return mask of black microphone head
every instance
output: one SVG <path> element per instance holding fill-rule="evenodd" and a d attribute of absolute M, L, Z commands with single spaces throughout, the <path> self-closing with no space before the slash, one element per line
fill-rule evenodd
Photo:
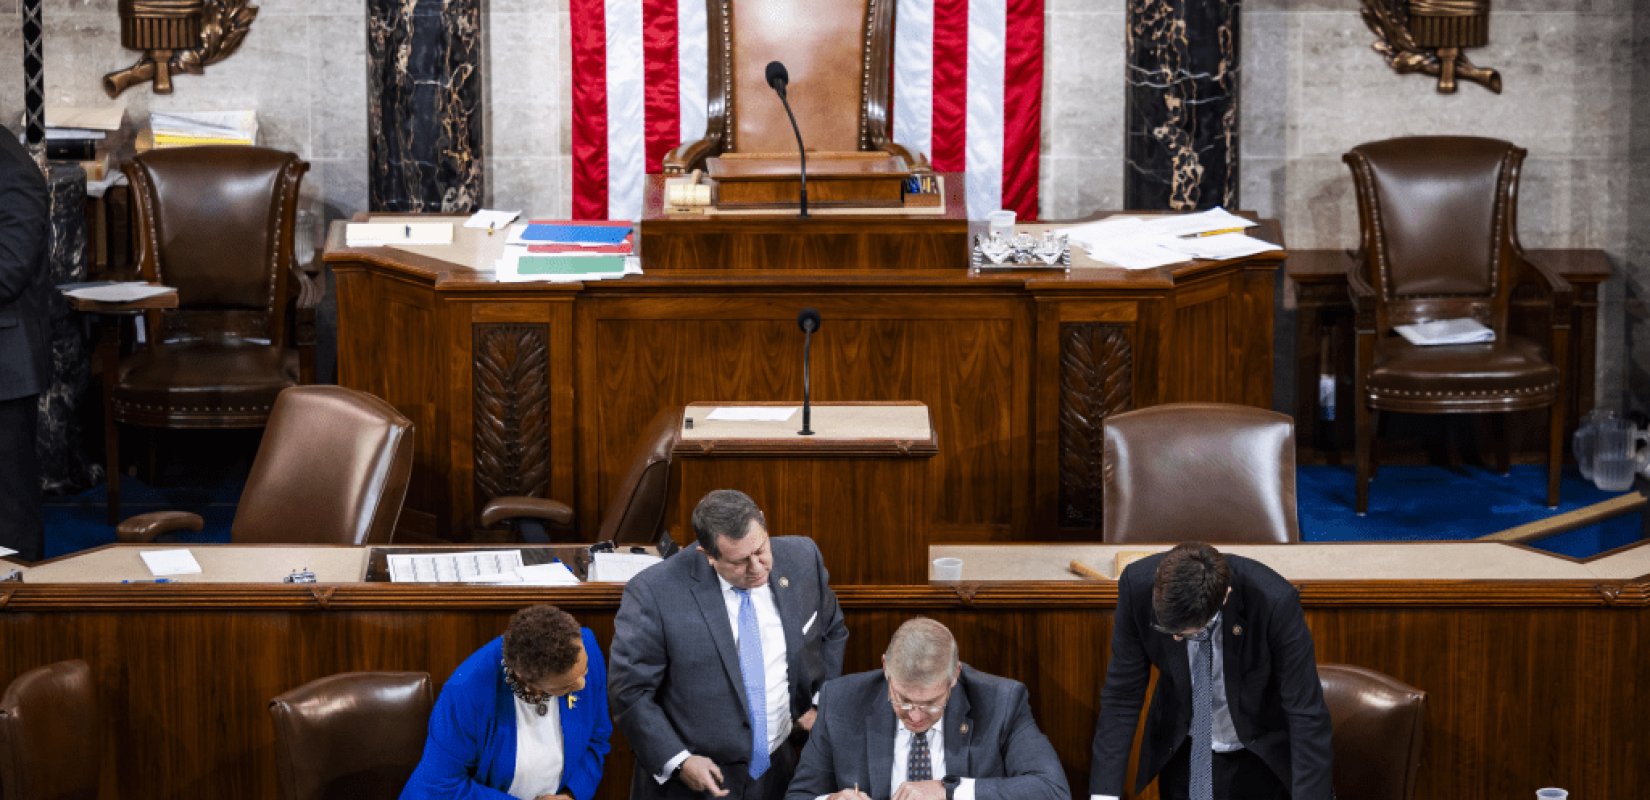
<path fill-rule="evenodd" d="M 788 72 L 783 64 L 777 61 L 771 61 L 766 68 L 766 80 L 769 85 L 777 91 L 783 92 L 788 82 Z"/>
<path fill-rule="evenodd" d="M 810 333 L 819 330 L 822 320 L 821 315 L 814 308 L 805 308 L 799 313 L 798 320 L 799 328 L 806 333 Z"/>

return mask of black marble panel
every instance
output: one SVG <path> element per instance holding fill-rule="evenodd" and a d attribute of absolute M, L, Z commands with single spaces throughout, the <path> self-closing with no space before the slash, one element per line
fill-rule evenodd
<path fill-rule="evenodd" d="M 41 395 L 37 445 L 44 493 L 51 494 L 77 493 L 98 483 L 103 479 L 103 468 L 89 448 L 84 431 L 85 403 L 98 401 L 101 396 L 90 392 L 91 332 L 89 318 L 71 310 L 61 294 L 53 291 L 50 303 L 51 344 L 54 369 L 52 387 Z M 86 175 L 79 165 L 52 164 L 46 169 L 51 198 L 50 283 L 55 286 L 87 279 Z"/>
<path fill-rule="evenodd" d="M 369 206 L 372 211 L 464 213 L 478 209 L 483 201 L 484 173 L 482 114 L 480 0 L 367 0 L 368 45 Z"/>
<path fill-rule="evenodd" d="M 1127 27 L 1127 60 L 1125 102 L 1126 127 L 1124 195 L 1125 208 L 1141 210 L 1199 210 L 1213 207 L 1238 208 L 1238 113 L 1241 0 L 1129 0 Z"/>

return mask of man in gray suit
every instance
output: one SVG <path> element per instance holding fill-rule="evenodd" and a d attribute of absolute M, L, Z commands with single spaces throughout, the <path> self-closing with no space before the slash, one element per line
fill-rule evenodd
<path fill-rule="evenodd" d="M 819 715 L 785 800 L 912 800 L 1069 800 L 1069 787 L 1057 754 L 1032 717 L 1024 684 L 985 674 L 959 663 L 956 641 L 944 625 L 920 616 L 901 625 L 883 656 L 884 669 L 850 675 L 828 683 L 820 694 Z"/>
<path fill-rule="evenodd" d="M 633 747 L 636 759 L 630 794 L 632 799 L 725 797 L 770 800 L 781 797 L 795 768 L 795 750 L 787 741 L 793 727 L 812 728 L 816 694 L 827 679 L 839 676 L 848 633 L 817 546 L 806 537 L 769 538 L 763 513 L 747 495 L 727 489 L 708 493 L 691 515 L 698 542 L 633 577 L 626 585 L 610 650 L 609 695 L 614 722 Z"/>
<path fill-rule="evenodd" d="M 49 193 L 43 173 L 12 132 L 0 126 L 0 547 L 17 550 L 22 560 L 37 561 L 43 557 L 43 527 L 39 465 L 35 449 L 39 394 L 47 390 L 52 379 L 47 310 L 50 293 L 48 262 L 50 231 Z"/>

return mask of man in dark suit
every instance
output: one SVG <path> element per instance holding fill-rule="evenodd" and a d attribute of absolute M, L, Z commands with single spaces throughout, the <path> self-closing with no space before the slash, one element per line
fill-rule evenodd
<path fill-rule="evenodd" d="M 1120 578 L 1109 662 L 1093 749 L 1090 788 L 1094 799 L 1122 794 L 1130 749 L 1152 665 L 1161 671 L 1140 749 L 1136 792 L 1156 777 L 1164 800 L 1227 798 L 1292 798 L 1296 800 L 1331 800 L 1331 724 L 1316 670 L 1313 642 L 1295 588 L 1273 570 L 1248 558 L 1224 555 L 1204 543 L 1187 543 L 1127 566 Z"/>
<path fill-rule="evenodd" d="M 820 713 L 785 800 L 815 800 L 829 795 L 831 800 L 1070 800 L 1070 791 L 1058 755 L 1031 715 L 1027 688 L 1018 682 L 981 673 L 959 662 L 957 645 L 949 630 L 935 620 L 920 617 L 905 622 L 894 635 L 884 655 L 883 669 L 851 675 L 827 683 L 821 694 Z"/>
<path fill-rule="evenodd" d="M 47 309 L 49 295 L 48 251 L 50 232 L 49 194 L 43 173 L 12 132 L 0 126 L 0 547 L 17 550 L 22 560 L 37 561 L 43 557 L 43 526 L 39 464 L 35 449 L 39 394 L 48 389 L 52 378 Z"/>
<path fill-rule="evenodd" d="M 727 489 L 708 493 L 691 515 L 698 542 L 631 578 L 625 589 L 610 650 L 610 709 L 636 756 L 630 795 L 634 799 L 723 797 L 769 800 L 782 796 L 796 765 L 794 749 L 787 741 L 793 727 L 812 728 L 817 693 L 826 680 L 839 676 L 848 632 L 817 546 L 806 537 L 769 538 L 763 513 L 747 495 Z"/>

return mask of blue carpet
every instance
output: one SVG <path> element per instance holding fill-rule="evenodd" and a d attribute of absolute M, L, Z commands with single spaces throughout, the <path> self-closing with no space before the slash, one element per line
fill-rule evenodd
<path fill-rule="evenodd" d="M 1471 539 L 1546 518 L 1615 497 L 1620 493 L 1602 492 L 1569 466 L 1561 477 L 1561 504 L 1555 511 L 1545 508 L 1546 468 L 1538 465 L 1516 465 L 1507 477 L 1478 467 L 1383 466 L 1370 486 L 1369 513 L 1361 518 L 1354 513 L 1355 477 L 1352 467 L 1310 466 L 1299 468 L 1297 482 L 1298 512 L 1304 542 L 1353 541 L 1430 541 Z M 1583 559 L 1639 540 L 1640 516 L 1633 514 L 1534 543 L 1535 548 Z"/>
<path fill-rule="evenodd" d="M 179 533 L 173 541 L 189 544 L 228 543 L 235 509 L 244 484 L 243 479 L 197 480 L 188 485 L 170 485 L 160 488 L 150 487 L 132 476 L 121 480 L 121 519 L 127 519 L 145 513 L 164 510 L 188 511 L 200 515 L 206 524 L 199 533 Z M 106 522 L 106 483 L 76 495 L 46 499 L 44 506 L 46 558 L 52 558 L 116 542 L 115 529 Z"/>

